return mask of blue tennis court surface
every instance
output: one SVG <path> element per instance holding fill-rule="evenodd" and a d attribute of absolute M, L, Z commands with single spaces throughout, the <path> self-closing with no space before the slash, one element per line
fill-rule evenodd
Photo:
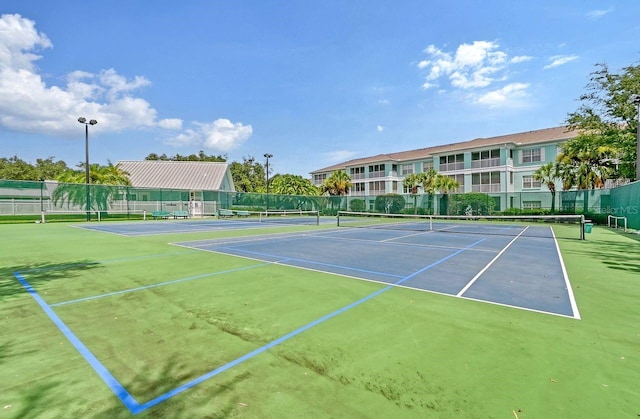
<path fill-rule="evenodd" d="M 315 222 L 315 218 L 310 217 L 308 218 L 283 217 L 270 220 L 261 221 L 244 219 L 215 219 L 193 220 L 170 220 L 131 222 L 113 222 L 78 224 L 75 227 L 126 236 L 140 236 L 166 234 L 208 232 L 241 229 L 248 229 L 267 228 L 288 226 L 311 225 Z M 320 223 L 335 223 L 335 219 L 324 219 L 320 218 Z"/>
<path fill-rule="evenodd" d="M 402 231 L 397 230 L 341 228 L 321 231 L 175 243 L 180 246 L 303 268 L 419 290 L 433 292 L 561 316 L 580 318 L 559 250 L 551 234 L 523 230 L 521 234 L 513 236 Z"/>

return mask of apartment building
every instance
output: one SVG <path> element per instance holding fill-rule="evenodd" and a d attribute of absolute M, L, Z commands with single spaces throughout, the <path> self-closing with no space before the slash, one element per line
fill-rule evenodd
<path fill-rule="evenodd" d="M 509 207 L 506 193 L 548 191 L 547 187 L 534 179 L 534 172 L 545 163 L 555 161 L 563 143 L 579 134 L 574 131 L 568 131 L 566 127 L 556 127 L 487 138 L 479 138 L 468 141 L 413 150 L 383 154 L 351 160 L 311 172 L 313 184 L 320 186 L 333 171 L 344 170 L 350 175 L 352 186 L 349 197 L 374 197 L 381 194 L 393 193 L 406 194 L 410 192 L 403 187 L 403 180 L 408 174 L 424 172 L 433 169 L 443 175 L 453 177 L 461 186 L 454 193 L 478 192 L 505 196 L 500 205 L 503 209 Z M 529 206 L 545 205 L 536 201 Z"/>

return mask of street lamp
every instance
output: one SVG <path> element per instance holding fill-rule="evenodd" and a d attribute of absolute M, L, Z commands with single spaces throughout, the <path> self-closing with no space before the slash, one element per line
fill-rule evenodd
<path fill-rule="evenodd" d="M 85 125 L 85 172 L 86 194 L 86 211 L 87 221 L 91 221 L 90 208 L 90 183 L 89 160 L 89 145 L 88 126 L 97 124 L 97 122 L 94 118 L 87 122 L 85 117 L 78 118 L 78 122 Z"/>
<path fill-rule="evenodd" d="M 629 101 L 638 107 L 638 117 L 637 138 L 637 148 L 636 171 L 636 181 L 640 181 L 640 94 L 632 94 Z"/>
<path fill-rule="evenodd" d="M 266 159 L 266 183 L 267 203 L 267 209 L 268 211 L 269 201 L 269 158 L 273 158 L 273 154 L 265 153 L 264 156 Z"/>

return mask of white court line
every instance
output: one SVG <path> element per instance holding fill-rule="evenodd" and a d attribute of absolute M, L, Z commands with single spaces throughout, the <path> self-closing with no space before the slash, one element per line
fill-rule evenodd
<path fill-rule="evenodd" d="M 502 249 L 474 278 L 473 277 L 461 291 L 456 294 L 457 297 L 461 297 L 479 278 L 492 264 L 496 262 L 499 257 L 523 234 L 529 227 L 527 226 Z"/>
<path fill-rule="evenodd" d="M 553 229 L 551 229 L 552 234 L 563 274 L 567 291 L 569 298 L 572 310 L 574 314 L 574 318 L 581 319 L 575 298 L 569 279 L 560 249 L 559 250 L 559 245 Z"/>

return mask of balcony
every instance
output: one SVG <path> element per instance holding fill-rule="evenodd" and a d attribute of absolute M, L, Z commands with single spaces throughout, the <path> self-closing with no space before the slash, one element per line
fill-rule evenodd
<path fill-rule="evenodd" d="M 464 162 L 454 162 L 452 163 L 441 163 L 439 166 L 439 170 L 442 172 L 458 170 L 463 170 L 464 168 Z"/>
<path fill-rule="evenodd" d="M 472 192 L 489 193 L 497 193 L 501 192 L 501 184 L 484 184 L 482 185 L 472 185 Z"/>
<path fill-rule="evenodd" d="M 500 166 L 500 158 L 493 158 L 489 159 L 475 160 L 471 161 L 471 168 L 478 168 L 495 167 Z"/>

